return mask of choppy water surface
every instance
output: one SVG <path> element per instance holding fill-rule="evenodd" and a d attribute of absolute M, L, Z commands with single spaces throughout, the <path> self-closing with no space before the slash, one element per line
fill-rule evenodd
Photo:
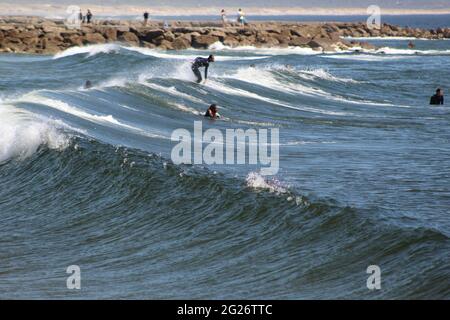
<path fill-rule="evenodd" d="M 408 40 L 375 40 L 383 49 L 370 52 L 315 53 L 304 49 L 231 49 L 215 46 L 217 61 L 210 69 L 210 78 L 206 85 L 195 85 L 189 66 L 194 57 L 208 55 L 210 51 L 167 52 L 107 45 L 71 49 L 55 56 L 0 55 L 0 244 L 0 298 L 339 298 L 449 298 L 449 224 L 450 191 L 449 106 L 429 107 L 429 97 L 437 87 L 450 88 L 450 41 L 416 41 L 416 50 L 406 50 Z M 203 120 L 203 128 L 280 129 L 280 171 L 275 177 L 263 178 L 255 166 L 174 165 L 170 160 L 172 130 L 179 128 L 192 129 L 195 120 Z M 73 292 L 66 289 L 66 267 L 75 263 L 82 269 L 82 290 Z M 382 291 L 368 291 L 366 268 L 374 263 L 382 269 Z M 201 117 L 209 103 L 218 103 L 223 119 L 212 122 Z M 89 90 L 82 88 L 88 78 L 95 86 Z"/>

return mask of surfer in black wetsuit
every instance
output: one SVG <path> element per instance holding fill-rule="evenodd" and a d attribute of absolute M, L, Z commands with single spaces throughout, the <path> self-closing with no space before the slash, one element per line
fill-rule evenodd
<path fill-rule="evenodd" d="M 219 118 L 220 116 L 218 113 L 218 109 L 216 104 L 212 104 L 208 109 L 205 114 L 204 116 L 209 118 L 214 119 Z"/>
<path fill-rule="evenodd" d="M 205 69 L 205 80 L 206 82 L 208 72 L 209 64 L 210 63 L 215 61 L 215 59 L 213 55 L 211 55 L 207 58 L 197 57 L 193 63 L 192 66 L 192 70 L 197 78 L 197 83 L 201 83 L 202 82 L 202 78 L 201 73 L 199 69 L 200 67 L 204 67 Z"/>
<path fill-rule="evenodd" d="M 436 91 L 436 94 L 431 97 L 430 101 L 430 105 L 443 105 L 444 103 L 444 96 L 442 91 L 439 87 Z"/>

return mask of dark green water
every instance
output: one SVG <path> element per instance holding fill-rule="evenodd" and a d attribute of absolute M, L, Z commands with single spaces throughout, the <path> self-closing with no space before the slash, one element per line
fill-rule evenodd
<path fill-rule="evenodd" d="M 189 60 L 209 52 L 189 51 L 166 53 L 142 49 L 131 50 L 112 45 L 73 49 L 57 56 L 0 55 L 0 161 L 0 298 L 234 298 L 247 299 L 366 298 L 449 298 L 450 170 L 449 128 L 450 112 L 448 106 L 428 107 L 429 97 L 439 85 L 447 92 L 450 87 L 450 41 L 416 41 L 416 51 L 405 50 L 407 40 L 376 41 L 387 48 L 377 52 L 320 54 L 302 50 L 216 50 L 217 61 L 211 68 L 209 82 L 201 87 L 192 82 Z M 194 121 L 201 121 L 205 128 L 280 129 L 280 170 L 275 177 L 262 178 L 256 165 L 174 165 L 170 159 L 172 131 L 180 127 L 192 131 Z M 82 275 L 82 290 L 66 289 L 66 267 L 78 264 Z M 379 265 L 382 272 L 382 290 L 367 290 L 367 266 Z M 211 102 L 219 104 L 221 121 L 206 121 L 200 116 Z M 95 86 L 87 91 L 81 87 L 88 78 Z"/>

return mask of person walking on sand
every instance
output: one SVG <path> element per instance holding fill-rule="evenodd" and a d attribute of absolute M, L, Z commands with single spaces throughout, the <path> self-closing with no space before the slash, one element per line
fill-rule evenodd
<path fill-rule="evenodd" d="M 149 14 L 146 10 L 146 13 L 145 11 L 143 15 L 144 19 L 144 26 L 146 26 L 149 18 Z"/>
<path fill-rule="evenodd" d="M 92 20 L 93 15 L 89 9 L 88 8 L 86 16 L 87 20 L 87 23 L 90 24 Z"/>

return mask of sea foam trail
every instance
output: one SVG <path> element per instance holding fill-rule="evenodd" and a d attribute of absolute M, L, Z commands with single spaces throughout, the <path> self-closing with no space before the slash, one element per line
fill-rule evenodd
<path fill-rule="evenodd" d="M 301 70 L 298 72 L 299 76 L 307 80 L 312 80 L 315 78 L 317 78 L 325 80 L 334 82 L 351 83 L 359 83 L 359 81 L 354 80 L 350 78 L 343 78 L 337 77 L 333 75 L 328 71 L 322 68 L 318 68 L 316 69 L 305 69 Z"/>
<path fill-rule="evenodd" d="M 217 42 L 209 46 L 209 50 L 218 51 L 244 52 L 256 54 L 268 55 L 272 56 L 277 55 L 289 55 L 293 54 L 298 55 L 318 55 L 323 52 L 314 50 L 310 48 L 294 47 L 280 48 L 258 48 L 254 46 L 246 46 L 230 47 L 225 45 L 220 42 Z"/>
<path fill-rule="evenodd" d="M 74 47 L 67 49 L 61 52 L 56 54 L 53 58 L 54 59 L 58 59 L 81 54 L 88 54 L 89 57 L 92 56 L 96 55 L 100 53 L 108 53 L 117 52 L 120 50 L 121 46 L 116 44 L 103 44 L 101 45 L 90 45 L 86 46 Z"/>
<path fill-rule="evenodd" d="M 144 55 L 152 56 L 158 58 L 180 60 L 195 60 L 200 54 L 194 55 L 190 54 L 182 55 L 174 53 L 168 53 L 169 51 L 165 51 L 156 49 L 152 49 L 139 47 L 122 47 L 122 48 L 130 51 L 137 52 Z M 255 56 L 251 57 L 245 56 L 224 56 L 216 55 L 216 61 L 223 61 L 246 60 L 258 60 L 270 58 L 267 56 Z"/>
<path fill-rule="evenodd" d="M 234 88 L 228 86 L 220 82 L 209 80 L 205 86 L 220 92 L 224 92 L 233 95 L 237 96 L 241 96 L 258 100 L 263 101 L 270 104 L 275 105 L 294 110 L 313 113 L 317 113 L 321 114 L 342 116 L 351 115 L 351 113 L 339 112 L 325 110 L 303 106 L 294 106 L 275 99 L 270 98 L 262 96 L 258 94 L 247 91 L 242 89 Z"/>
<path fill-rule="evenodd" d="M 246 82 L 252 84 L 256 84 L 268 88 L 295 95 L 299 94 L 307 96 L 314 96 L 333 101 L 354 104 L 380 106 L 387 106 L 392 107 L 392 106 L 408 108 L 410 106 L 397 105 L 387 102 L 379 102 L 361 99 L 359 100 L 332 94 L 317 88 L 314 88 L 297 83 L 287 82 L 282 82 L 275 78 L 275 77 L 271 71 L 267 69 L 253 68 L 250 67 L 246 68 L 240 68 L 235 74 L 222 76 L 224 78 L 230 78 Z M 329 113 L 323 110 L 321 113 L 337 115 L 356 115 L 352 113 L 337 112 Z M 258 78 L 257 82 L 253 81 Z M 317 110 L 311 112 L 317 112 L 318 108 Z"/>
<path fill-rule="evenodd" d="M 70 140 L 68 136 L 64 134 L 55 126 L 55 122 L 47 121 L 36 119 L 30 114 L 20 110 L 10 105 L 1 105 L 0 112 L 0 164 L 8 160 L 15 158 L 23 159 L 28 157 L 35 153 L 40 146 L 44 145 L 52 149 L 62 150 L 68 146 Z"/>

